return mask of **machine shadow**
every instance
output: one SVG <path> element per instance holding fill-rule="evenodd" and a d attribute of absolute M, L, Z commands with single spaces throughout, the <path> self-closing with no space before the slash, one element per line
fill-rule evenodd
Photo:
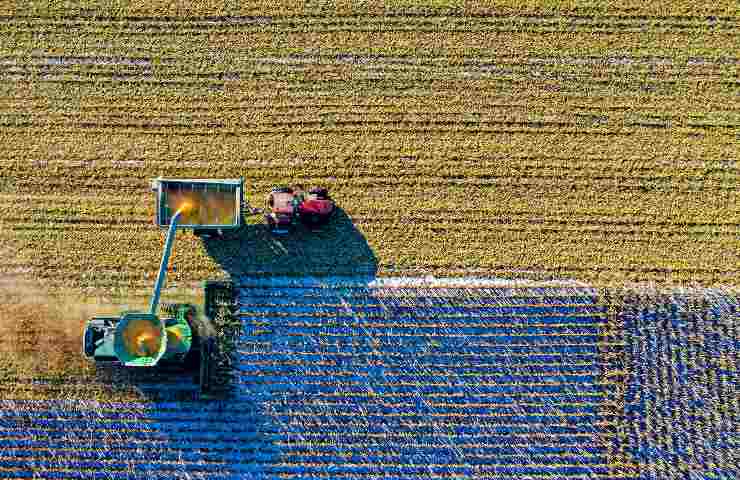
<path fill-rule="evenodd" d="M 152 447 L 136 452 L 144 459 L 135 466 L 144 472 L 170 467 L 172 478 L 254 478 L 262 474 L 263 466 L 278 462 L 279 449 L 269 433 L 275 429 L 270 420 L 263 415 L 261 405 L 253 399 L 239 392 L 239 359 L 232 371 L 235 376 L 224 391 L 206 397 L 200 392 L 198 372 L 178 367 L 141 368 L 114 366 L 99 366 L 96 371 L 97 381 L 123 392 L 135 391 L 139 400 L 121 405 L 133 405 L 134 413 L 114 414 L 126 418 L 127 425 L 135 425 L 130 433 L 127 428 L 117 441 L 107 446 L 113 456 L 132 455 L 124 447 L 134 441 L 151 440 Z M 93 415 L 94 421 L 102 424 L 105 419 Z M 152 478 L 142 475 L 134 478 Z"/>
<path fill-rule="evenodd" d="M 227 234 L 224 238 L 204 240 L 205 250 L 234 281 L 245 276 L 358 276 L 374 278 L 377 272 L 377 258 L 363 235 L 354 225 L 351 219 L 342 208 L 338 208 L 328 224 L 315 230 L 299 225 L 294 231 L 282 236 L 273 235 L 266 224 L 248 224 L 236 232 Z"/>
<path fill-rule="evenodd" d="M 223 239 L 203 240 L 206 251 L 240 287 L 239 301 L 242 333 L 235 363 L 235 401 L 253 405 L 260 414 L 254 441 L 248 443 L 260 456 L 254 467 L 254 474 L 267 471 L 275 472 L 281 455 L 292 452 L 282 444 L 302 432 L 303 427 L 290 425 L 285 416 L 290 412 L 280 403 L 310 377 L 294 378 L 293 374 L 278 368 L 272 375 L 262 371 L 264 361 L 274 361 L 270 354 L 254 349 L 255 342 L 281 357 L 286 338 L 280 326 L 294 317 L 279 318 L 269 315 L 275 308 L 281 309 L 284 302 L 295 305 L 292 310 L 320 314 L 315 305 L 316 297 L 306 296 L 307 290 L 301 287 L 341 278 L 348 282 L 367 286 L 375 279 L 378 268 L 377 257 L 362 234 L 345 211 L 338 207 L 329 223 L 318 229 L 311 230 L 303 226 L 283 236 L 274 236 L 266 224 L 249 224 Z M 263 288 L 256 285 L 262 282 L 273 282 L 295 284 L 295 288 Z M 268 294 L 270 306 L 266 312 L 259 313 L 254 305 L 265 301 Z M 309 317 L 320 323 L 329 319 L 320 316 Z M 299 465 L 290 470 L 295 472 L 305 468 Z"/>

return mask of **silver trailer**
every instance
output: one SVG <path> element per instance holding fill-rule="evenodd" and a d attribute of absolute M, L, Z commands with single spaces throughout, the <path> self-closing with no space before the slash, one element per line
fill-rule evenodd
<path fill-rule="evenodd" d="M 178 228 L 192 228 L 194 234 L 201 236 L 218 236 L 223 235 L 224 231 L 241 227 L 244 223 L 244 181 L 243 177 L 236 179 L 175 179 L 158 177 L 151 182 L 151 189 L 155 192 L 156 202 L 156 211 L 154 223 L 162 228 L 168 228 L 173 216 L 186 203 L 189 207 L 181 216 L 178 223 Z"/>

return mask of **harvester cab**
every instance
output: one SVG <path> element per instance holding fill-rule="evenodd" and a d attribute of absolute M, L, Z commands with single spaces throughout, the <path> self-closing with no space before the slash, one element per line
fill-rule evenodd
<path fill-rule="evenodd" d="M 148 312 L 127 311 L 117 317 L 95 316 L 87 322 L 83 337 L 83 354 L 95 362 L 113 363 L 126 367 L 180 367 L 184 370 L 197 370 L 201 395 L 206 398 L 228 389 L 234 337 L 238 334 L 238 323 L 235 319 L 235 289 L 230 281 L 205 281 L 205 300 L 202 314 L 191 304 L 165 304 L 159 307 L 159 300 L 175 235 L 176 228 L 193 228 L 196 234 L 221 235 L 223 230 L 242 226 L 243 180 L 169 180 L 158 178 L 152 186 L 157 193 L 157 224 L 168 228 L 162 259 Z"/>

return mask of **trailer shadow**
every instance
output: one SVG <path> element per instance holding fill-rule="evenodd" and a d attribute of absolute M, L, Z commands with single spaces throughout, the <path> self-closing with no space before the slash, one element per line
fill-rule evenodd
<path fill-rule="evenodd" d="M 354 225 L 351 219 L 344 210 L 339 207 L 328 224 L 318 229 L 312 230 L 300 225 L 296 230 L 282 236 L 277 236 L 271 233 L 266 224 L 254 224 L 246 225 L 237 232 L 228 234 L 225 238 L 204 240 L 205 251 L 234 279 L 246 276 L 263 276 L 267 275 L 290 276 L 365 276 L 374 277 L 377 272 L 377 258 L 363 235 Z"/>

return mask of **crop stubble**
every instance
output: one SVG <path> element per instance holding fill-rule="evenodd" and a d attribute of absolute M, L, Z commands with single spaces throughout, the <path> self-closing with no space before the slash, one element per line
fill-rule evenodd
<path fill-rule="evenodd" d="M 146 19 L 14 17 L 0 21 L 3 59 L 0 134 L 5 148 L 0 159 L 0 211 L 3 219 L 2 240 L 15 248 L 14 258 L 5 263 L 5 271 L 30 269 L 54 286 L 144 288 L 156 267 L 163 235 L 148 224 L 154 212 L 146 181 L 153 176 L 214 177 L 245 176 L 248 199 L 258 205 L 271 184 L 294 181 L 327 184 L 377 255 L 380 274 L 396 271 L 460 274 L 471 272 L 510 276 L 517 270 L 610 283 L 632 280 L 730 282 L 738 273 L 737 155 L 738 111 L 732 106 L 738 90 L 736 19 L 726 15 L 704 18 L 685 5 L 661 16 L 643 17 L 626 10 L 607 15 L 590 3 L 573 3 L 584 15 L 488 17 L 480 6 L 468 5 L 466 18 L 450 3 L 411 17 L 323 16 L 312 10 L 308 16 L 228 19 L 163 17 L 155 5 Z M 175 250 L 172 282 L 192 282 L 219 274 L 219 268 L 192 237 L 182 235 Z M 256 263 L 256 257 L 240 252 L 240 262 Z"/>

